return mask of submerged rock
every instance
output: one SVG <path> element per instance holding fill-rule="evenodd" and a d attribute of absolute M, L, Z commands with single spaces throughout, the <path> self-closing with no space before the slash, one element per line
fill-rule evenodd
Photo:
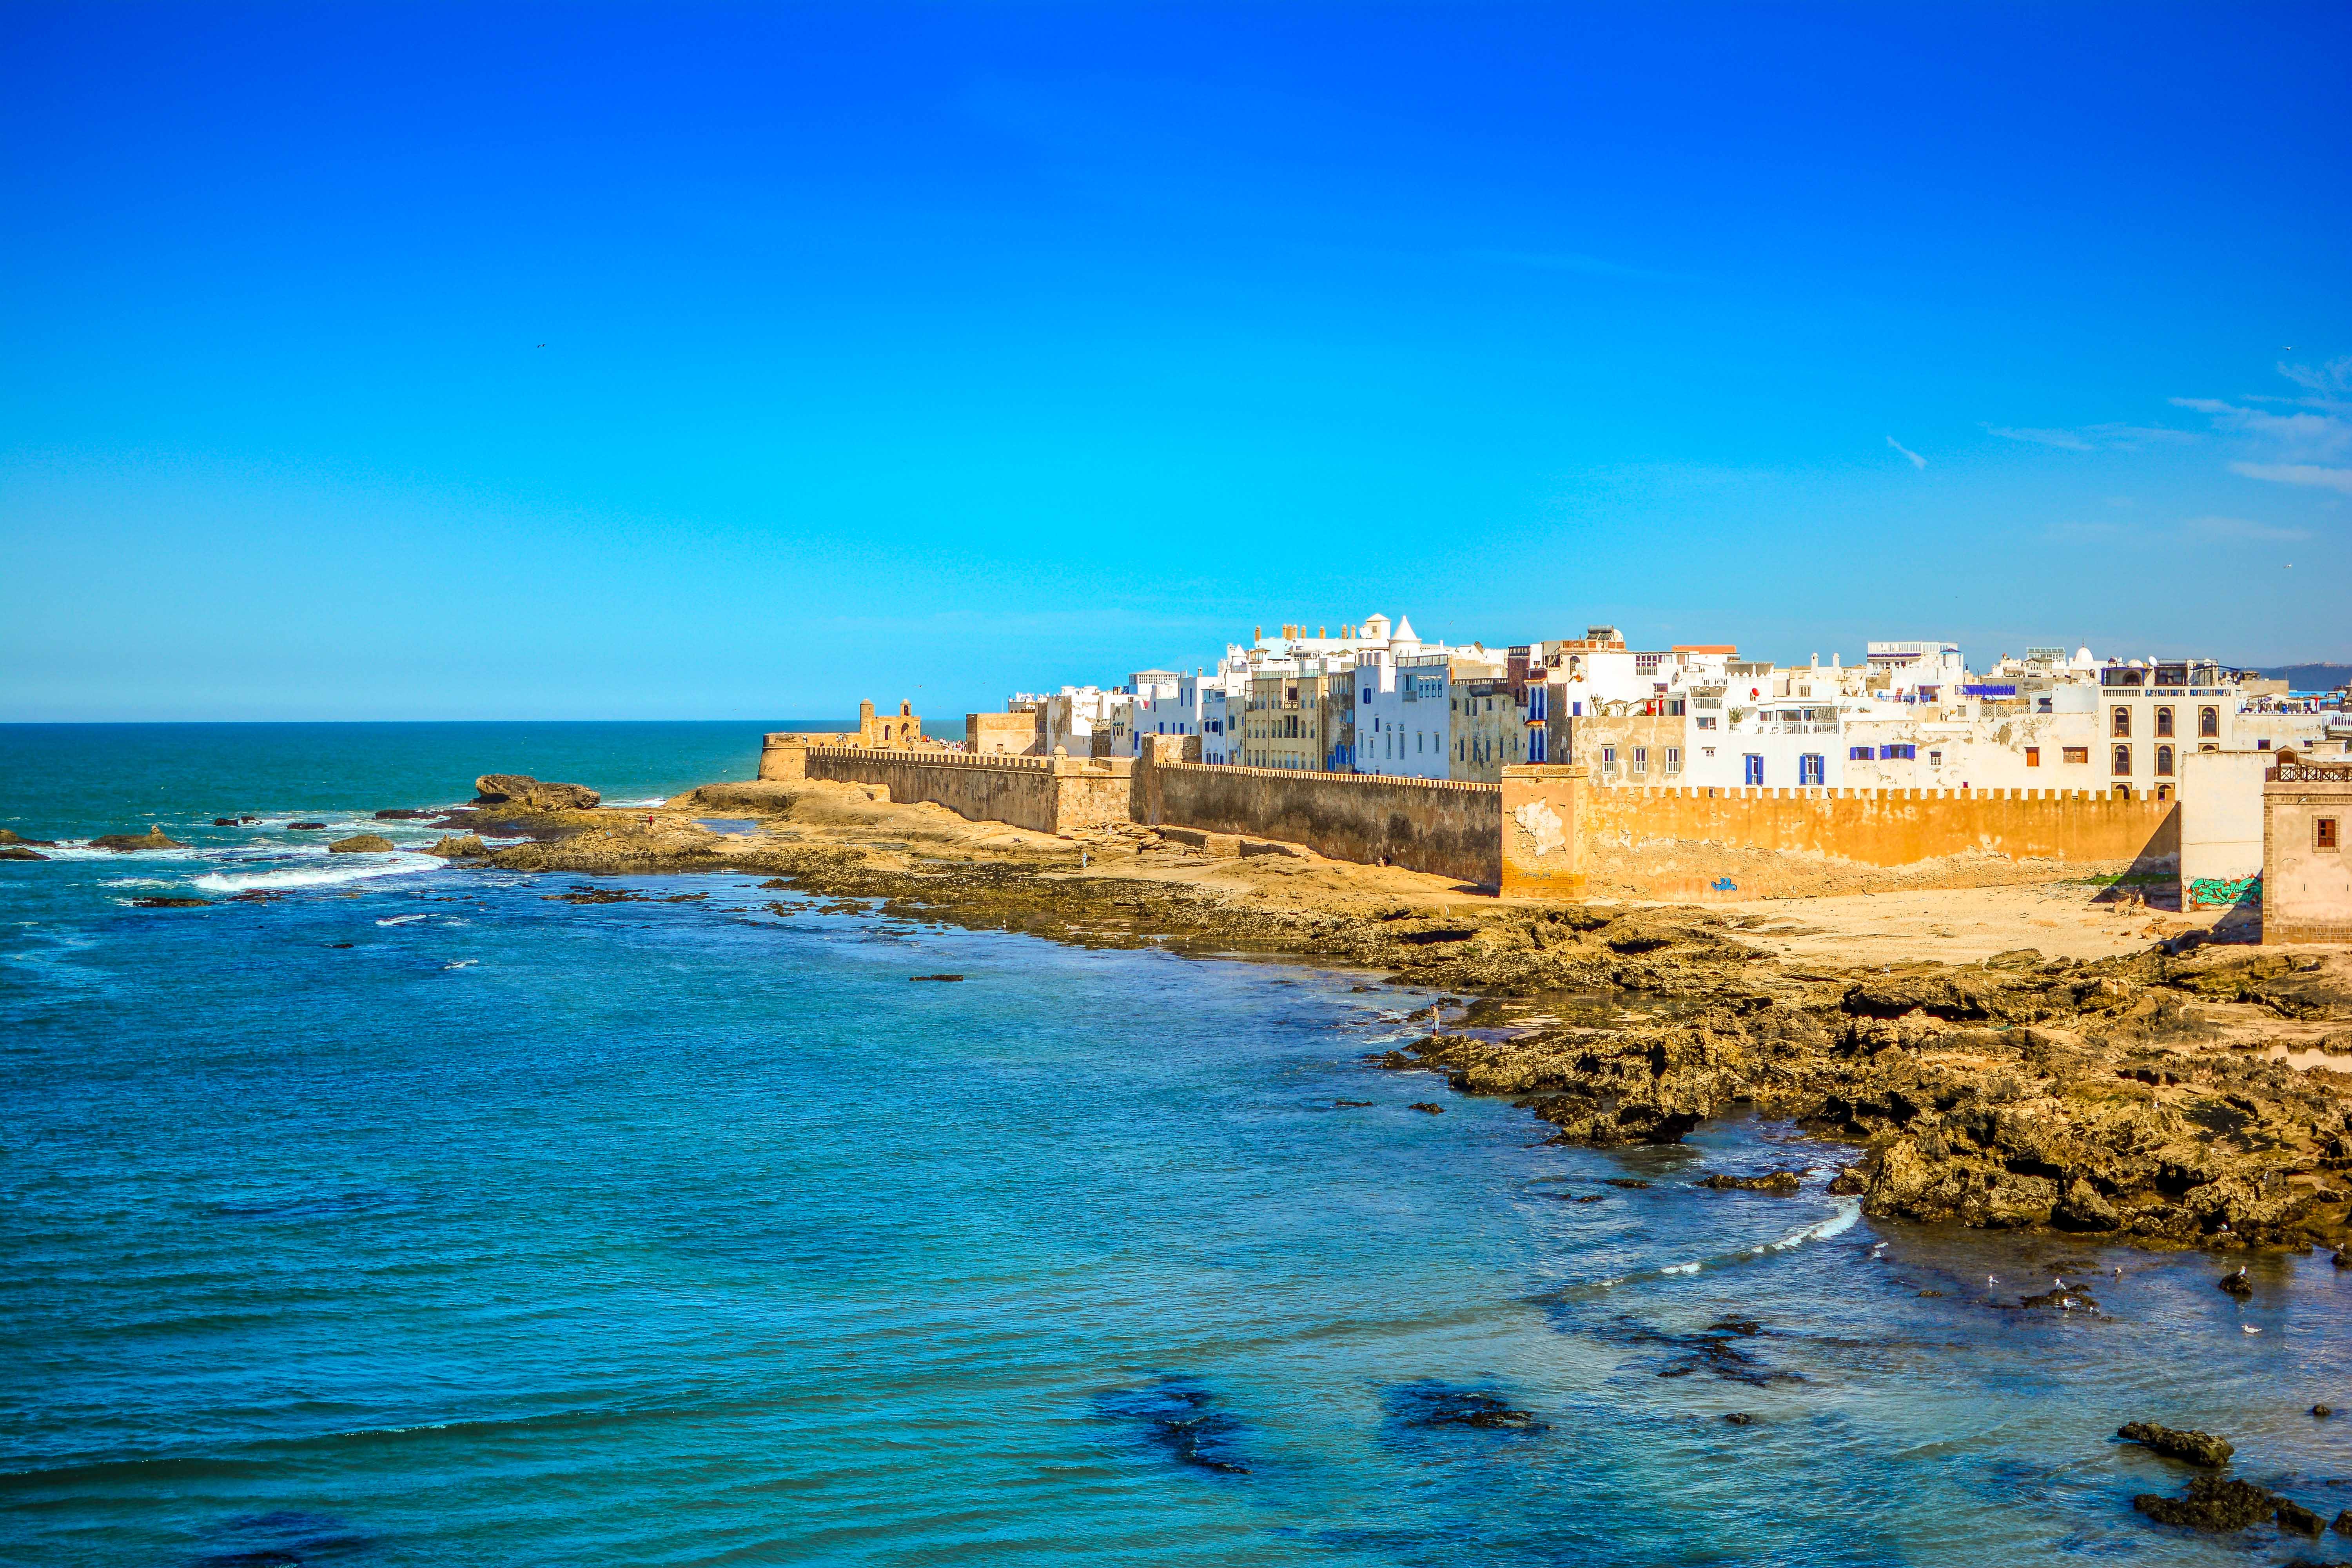
<path fill-rule="evenodd" d="M 1431 1102 L 1413 1102 L 1408 1109 L 1432 1115 L 1440 1115 L 1444 1113 L 1445 1107 Z"/>
<path fill-rule="evenodd" d="M 1801 1173 L 1793 1170 L 1777 1170 L 1760 1175 L 1742 1176 L 1718 1173 L 1705 1177 L 1697 1184 L 1704 1187 L 1720 1190 L 1737 1190 L 1764 1192 L 1780 1195 L 1793 1194 L 1801 1189 Z"/>
<path fill-rule="evenodd" d="M 2242 1265 L 2238 1270 L 2217 1280 L 2217 1289 L 2240 1300 L 2250 1298 L 2254 1292 Z"/>
<path fill-rule="evenodd" d="M 2157 1522 L 2213 1531 L 2239 1531 L 2273 1518 L 2278 1510 L 2278 1500 L 2263 1489 L 2246 1482 L 2215 1477 L 2198 1477 L 2190 1481 L 2186 1497 L 2176 1500 L 2155 1494 L 2139 1494 L 2133 1498 L 2133 1508 Z"/>
<path fill-rule="evenodd" d="M 2326 1527 L 2326 1521 L 2315 1512 L 2288 1499 L 2276 1497 L 2275 1521 L 2281 1531 L 2317 1538 Z"/>
<path fill-rule="evenodd" d="M 1549 1429 L 1528 1411 L 1514 1408 L 1495 1395 L 1476 1390 L 1456 1388 L 1426 1382 L 1397 1390 L 1390 1400 L 1391 1411 L 1401 1426 L 1421 1428 L 1460 1426 L 1484 1430 L 1539 1431 Z"/>
<path fill-rule="evenodd" d="M 138 897 L 128 901 L 135 908 L 184 908 L 210 907 L 210 900 L 193 898 Z"/>
<path fill-rule="evenodd" d="M 288 830 L 301 831 L 324 830 L 328 825 L 320 821 L 298 821 L 288 823 Z"/>
<path fill-rule="evenodd" d="M 392 841 L 378 835 L 361 834 L 331 843 L 329 848 L 331 853 L 380 853 L 392 851 L 396 847 Z"/>
<path fill-rule="evenodd" d="M 90 840 L 90 847 L 113 852 L 133 852 L 146 850 L 185 847 L 183 844 L 165 836 L 160 827 L 152 827 L 145 835 L 131 835 L 122 834 L 100 836 Z"/>
<path fill-rule="evenodd" d="M 51 858 L 43 855 L 33 849 L 12 844 L 0 847 L 0 859 L 17 860 L 44 861 Z"/>
<path fill-rule="evenodd" d="M 2233 1446 L 2224 1438 L 2197 1429 L 2176 1429 L 2147 1422 L 2131 1422 L 2118 1429 L 2117 1436 L 2126 1441 L 2139 1444 L 2159 1454 L 2201 1466 L 2219 1467 L 2227 1463 L 2234 1452 Z"/>
<path fill-rule="evenodd" d="M 1200 1469 L 1226 1474 L 1248 1474 L 1248 1467 L 1235 1459 L 1231 1449 L 1240 1428 L 1233 1417 L 1215 1408 L 1215 1398 L 1206 1390 L 1171 1377 L 1144 1389 L 1118 1392 L 1102 1397 L 1097 1405 L 1104 1416 L 1135 1425 L 1146 1438 L 1177 1463 Z"/>
<path fill-rule="evenodd" d="M 476 778 L 477 805 L 501 805 L 536 812 L 588 811 L 601 805 L 600 793 L 582 785 L 540 781 L 528 775 L 487 774 Z"/>
<path fill-rule="evenodd" d="M 375 812 L 373 816 L 376 820 L 404 821 L 430 819 L 436 814 L 426 811 L 408 809 L 387 809 Z"/>

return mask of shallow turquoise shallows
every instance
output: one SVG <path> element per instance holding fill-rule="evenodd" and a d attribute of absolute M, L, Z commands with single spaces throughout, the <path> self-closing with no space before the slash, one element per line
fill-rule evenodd
<path fill-rule="evenodd" d="M 29 1564 L 1320 1563 L 1480 1564 L 2268 1563 L 2352 1556 L 2352 1541 L 2202 1540 L 2146 1524 L 2129 1496 L 2181 1489 L 2189 1472 L 2112 1439 L 2127 1418 L 2208 1427 L 2238 1442 L 2239 1469 L 2331 1516 L 2352 1502 L 2352 1417 L 2313 1418 L 2315 1401 L 2352 1407 L 2351 1285 L 2323 1258 L 2255 1259 L 2247 1305 L 2215 1290 L 2216 1260 L 1874 1225 L 1821 1188 L 1847 1151 L 1736 1119 L 1671 1149 L 1601 1152 L 1546 1146 L 1527 1112 L 1362 1065 L 1433 1000 L 1330 969 L 1077 949 L 820 908 L 738 876 L 604 881 L 683 902 L 554 902 L 581 879 L 455 870 L 412 851 L 432 830 L 386 824 L 395 854 L 331 858 L 322 846 L 379 809 L 452 803 L 491 769 L 580 780 L 626 801 L 750 770 L 761 725 L 0 728 L 0 826 L 65 843 L 48 860 L 0 866 L 0 1562 Z M 1698 1174 L 1797 1163 L 1818 1172 L 1796 1198 L 1696 1188 Z M 153 822 L 192 847 L 112 857 L 69 842 Z M 2019 1310 L 2057 1275 L 2096 1297 L 2097 1314 Z"/>

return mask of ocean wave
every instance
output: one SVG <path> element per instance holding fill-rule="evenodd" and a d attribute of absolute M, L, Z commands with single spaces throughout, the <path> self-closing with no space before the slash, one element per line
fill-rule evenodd
<path fill-rule="evenodd" d="M 169 879 L 134 878 L 109 879 L 100 885 L 110 888 L 139 889 L 154 889 L 169 887 L 174 885 Z"/>
<path fill-rule="evenodd" d="M 1739 1264 L 1843 1234 L 1860 1222 L 1862 1205 L 1858 1200 L 1842 1200 L 1832 1214 L 1774 1240 L 1758 1243 L 1740 1250 L 1680 1261 L 1546 1293 L 1538 1300 L 1559 1300 L 1651 1279 L 1695 1275 L 1707 1268 Z"/>
<path fill-rule="evenodd" d="M 204 858 L 202 851 L 192 847 L 116 850 L 92 848 L 86 840 L 79 843 L 65 841 L 41 847 L 39 853 L 53 860 L 88 860 L 115 862 L 186 861 Z"/>
<path fill-rule="evenodd" d="M 194 879 L 193 885 L 200 889 L 221 892 L 330 886 L 389 876 L 421 873 L 441 868 L 444 863 L 436 857 L 396 851 L 393 855 L 335 856 L 336 864 L 242 874 L 215 872 Z"/>

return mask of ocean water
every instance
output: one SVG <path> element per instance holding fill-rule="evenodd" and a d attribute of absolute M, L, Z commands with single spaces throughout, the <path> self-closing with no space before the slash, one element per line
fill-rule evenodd
<path fill-rule="evenodd" d="M 1060 947 L 1019 935 L 903 922 L 715 877 L 602 880 L 647 901 L 562 903 L 580 879 L 457 870 L 414 853 L 329 858 L 320 842 L 383 808 L 454 802 L 482 770 L 576 779 L 630 800 L 750 770 L 761 725 L 0 728 L 0 825 L 67 842 L 160 822 L 189 850 L 0 864 L 0 1559 L 25 1564 L 1317 1563 L 2257 1563 L 2352 1557 L 2352 1540 L 2202 1539 L 2146 1524 L 2128 1497 L 2181 1489 L 2189 1471 L 2112 1439 L 2134 1417 L 2210 1428 L 2238 1442 L 2239 1469 L 2331 1516 L 2352 1502 L 2352 1417 L 2313 1418 L 2315 1400 L 2352 1407 L 2349 1281 L 2322 1258 L 2255 1259 L 2250 1304 L 2215 1290 L 2216 1261 L 1874 1224 L 1821 1186 L 1849 1151 L 1734 1118 L 1673 1149 L 1602 1152 L 1549 1147 L 1525 1112 L 1363 1065 L 1434 1000 L 1337 968 Z M 1794 1198 L 1699 1189 L 1699 1174 L 1798 1163 L 1818 1173 Z M 2090 1289 L 2097 1313 L 2019 1310 L 2056 1274 Z M 209 897 L 205 908 L 137 908 L 138 897 Z"/>

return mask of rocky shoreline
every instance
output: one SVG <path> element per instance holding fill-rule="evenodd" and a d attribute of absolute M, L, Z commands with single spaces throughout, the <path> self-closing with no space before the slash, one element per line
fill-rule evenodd
<path fill-rule="evenodd" d="M 1144 828 L 1055 839 L 878 802 L 856 785 L 710 785 L 651 812 L 595 809 L 593 793 L 495 775 L 476 806 L 445 816 L 442 852 L 459 863 L 524 871 L 636 875 L 732 869 L 819 897 L 880 901 L 884 913 L 1085 943 L 1313 957 L 1469 1000 L 1458 1024 L 1381 1059 L 1390 1068 L 1441 1072 L 1457 1093 L 1507 1096 L 1551 1127 L 1555 1142 L 1599 1147 L 1675 1142 L 1704 1121 L 1748 1108 L 1864 1147 L 1866 1158 L 1841 1178 L 1874 1216 L 2221 1251 L 2344 1246 L 2352 1234 L 2352 967 L 2339 952 L 2168 944 L 2088 962 L 2020 949 L 1968 965 L 1927 962 L 1851 968 L 1775 958 L 1712 910 L 1509 903 L 1468 893 L 1451 899 L 1237 897 L 1172 877 L 1201 851 Z M 725 816 L 760 830 L 716 832 L 697 819 Z"/>

